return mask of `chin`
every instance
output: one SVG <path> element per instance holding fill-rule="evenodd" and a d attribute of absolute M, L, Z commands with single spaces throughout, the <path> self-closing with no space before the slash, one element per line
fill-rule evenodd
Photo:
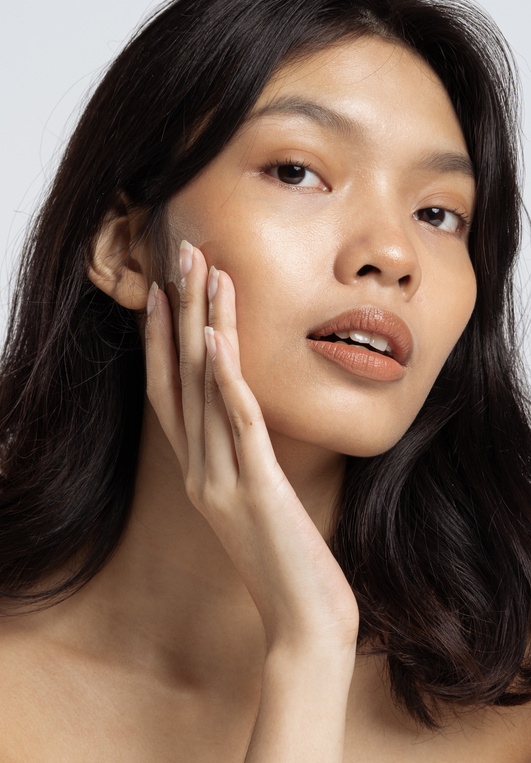
<path fill-rule="evenodd" d="M 380 455 L 392 449 L 402 438 L 408 430 L 413 421 L 409 421 L 402 427 L 398 427 L 390 428 L 384 425 L 379 432 L 377 429 L 370 432 L 359 432 L 359 436 L 348 438 L 344 438 L 344 447 L 342 451 L 345 455 L 363 458 L 367 458 Z"/>
<path fill-rule="evenodd" d="M 324 427 L 316 426 L 317 421 L 308 427 L 308 422 L 294 422 L 293 426 L 286 426 L 287 422 L 278 420 L 272 421 L 265 420 L 275 445 L 284 440 L 291 442 L 292 447 L 296 447 L 295 443 L 299 442 L 303 446 L 319 449 L 348 456 L 363 458 L 373 457 L 384 453 L 392 448 L 403 437 L 411 422 L 402 422 L 402 426 L 397 426 L 398 422 L 394 422 L 395 426 L 390 428 L 388 420 L 375 425 L 374 419 L 370 420 L 370 426 L 359 426 L 359 418 L 353 417 L 352 424 L 346 426 L 344 417 L 338 427 L 329 426 L 327 432 Z"/>
<path fill-rule="evenodd" d="M 344 455 L 362 458 L 368 458 L 380 455 L 386 452 L 396 445 L 401 438 L 402 434 L 400 437 L 388 439 L 388 438 L 384 441 L 380 440 L 376 441 L 351 443 L 350 446 L 341 451 Z"/>

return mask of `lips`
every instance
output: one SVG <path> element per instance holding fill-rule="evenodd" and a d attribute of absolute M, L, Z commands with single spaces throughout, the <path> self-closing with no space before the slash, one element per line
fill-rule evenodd
<path fill-rule="evenodd" d="M 413 343 L 411 333 L 405 322 L 392 312 L 371 306 L 363 306 L 343 313 L 325 324 L 311 330 L 307 339 L 308 346 L 319 354 L 356 375 L 378 381 L 397 381 L 406 374 L 406 366 L 412 351 Z M 356 344 L 337 343 L 324 338 L 336 334 L 349 334 L 356 342 L 356 332 L 373 335 L 378 338 L 377 346 L 382 338 L 388 342 L 385 354 L 378 352 L 373 348 Z"/>

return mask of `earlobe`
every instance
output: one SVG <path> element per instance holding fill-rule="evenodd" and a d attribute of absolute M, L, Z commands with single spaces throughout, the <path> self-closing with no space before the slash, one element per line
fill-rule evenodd
<path fill-rule="evenodd" d="M 96 286 L 124 307 L 134 310 L 143 310 L 146 306 L 149 285 L 145 276 L 149 266 L 149 254 L 147 244 L 137 240 L 140 227 L 138 218 L 129 214 L 124 203 L 120 203 L 116 207 L 110 210 L 103 223 L 95 243 L 92 261 L 88 269 L 88 276 Z"/>

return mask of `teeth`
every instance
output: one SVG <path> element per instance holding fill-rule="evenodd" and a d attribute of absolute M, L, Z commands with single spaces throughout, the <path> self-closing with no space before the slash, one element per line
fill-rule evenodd
<path fill-rule="evenodd" d="M 388 344 L 386 339 L 382 337 L 375 335 L 376 336 L 371 336 L 370 343 L 371 346 L 380 351 L 383 352 L 387 349 Z"/>
<path fill-rule="evenodd" d="M 355 331 L 349 331 L 349 335 L 352 341 L 365 344 L 370 344 L 371 334 L 367 332 L 357 330 Z"/>
<path fill-rule="evenodd" d="M 341 340 L 347 339 L 349 337 L 354 342 L 361 344 L 367 344 L 382 352 L 392 352 L 391 346 L 384 337 L 359 330 L 354 330 L 349 332 L 345 331 L 339 331 L 335 332 L 336 336 Z M 347 342 L 339 341 L 335 344 L 345 344 Z"/>

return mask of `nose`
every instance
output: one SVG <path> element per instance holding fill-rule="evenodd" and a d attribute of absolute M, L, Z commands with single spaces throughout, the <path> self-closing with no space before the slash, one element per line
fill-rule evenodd
<path fill-rule="evenodd" d="M 399 289 L 403 298 L 409 300 L 417 291 L 421 282 L 422 273 L 417 250 L 408 227 L 408 221 L 398 208 L 394 214 L 378 215 L 368 211 L 365 215 L 359 209 L 356 215 L 350 214 L 347 229 L 336 254 L 334 269 L 336 278 L 339 282 L 349 285 L 354 283 L 371 281 L 383 288 L 392 288 Z"/>

